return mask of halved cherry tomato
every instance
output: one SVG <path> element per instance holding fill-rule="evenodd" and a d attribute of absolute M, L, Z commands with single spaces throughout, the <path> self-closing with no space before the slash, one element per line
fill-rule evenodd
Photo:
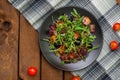
<path fill-rule="evenodd" d="M 83 24 L 85 25 L 89 25 L 91 22 L 90 18 L 87 16 L 85 16 L 82 21 Z"/>
<path fill-rule="evenodd" d="M 50 38 L 50 42 L 55 42 L 56 38 L 56 35 L 52 35 Z"/>
<path fill-rule="evenodd" d="M 113 25 L 113 30 L 115 31 L 119 31 L 120 29 L 120 22 L 119 24 L 118 22 Z"/>
<path fill-rule="evenodd" d="M 79 33 L 77 31 L 74 35 L 74 38 L 77 39 L 80 37 Z"/>
<path fill-rule="evenodd" d="M 96 25 L 92 24 L 90 26 L 90 32 L 93 33 L 95 32 L 95 26 Z"/>
<path fill-rule="evenodd" d="M 110 45 L 111 50 L 117 50 L 119 45 L 117 41 L 112 41 L 111 40 Z"/>
<path fill-rule="evenodd" d="M 37 73 L 37 69 L 35 67 L 31 66 L 28 68 L 28 75 L 33 76 L 35 76 Z"/>
<path fill-rule="evenodd" d="M 73 76 L 72 80 L 81 80 L 79 76 Z"/>
<path fill-rule="evenodd" d="M 70 59 L 74 59 L 75 58 L 75 54 L 74 53 L 70 53 L 69 56 Z"/>
<path fill-rule="evenodd" d="M 65 46 L 63 45 L 62 45 L 58 48 L 58 52 L 61 54 L 63 54 L 64 50 L 65 50 Z"/>

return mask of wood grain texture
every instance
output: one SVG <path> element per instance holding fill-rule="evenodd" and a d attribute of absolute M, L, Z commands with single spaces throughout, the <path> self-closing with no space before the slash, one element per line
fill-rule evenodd
<path fill-rule="evenodd" d="M 120 4 L 120 0 L 116 0 L 116 1 L 118 4 L 119 6 Z"/>
<path fill-rule="evenodd" d="M 59 70 L 49 64 L 44 57 L 40 55 L 40 50 L 38 36 L 39 38 L 38 32 L 34 29 L 33 28 L 22 15 L 22 14 L 20 15 L 18 11 L 10 4 L 9 4 L 7 0 L 0 0 L 0 80 L 18 80 L 18 76 L 19 77 L 24 80 L 71 80 L 72 75 L 71 74 L 70 72 L 64 72 L 64 75 L 62 70 Z M 36 67 L 38 71 L 36 76 L 32 77 L 28 76 L 27 71 L 27 69 L 31 66 L 32 66 Z M 10 23 L 10 24 L 8 23 L 9 21 Z"/>
<path fill-rule="evenodd" d="M 18 26 L 19 28 L 18 23 L 19 22 L 18 15 L 19 15 L 17 11 L 16 12 L 15 8 L 10 5 L 7 1 L 8 0 L 0 0 L 0 80 L 17 80 L 18 78 L 18 63 L 17 65 L 18 61 Z M 11 23 L 6 23 L 6 22 L 10 22 Z"/>
<path fill-rule="evenodd" d="M 73 76 L 71 73 L 72 72 L 63 72 L 65 73 L 64 76 L 64 80 L 71 80 Z"/>
<path fill-rule="evenodd" d="M 38 32 L 34 29 L 33 28 L 25 19 L 21 14 L 20 19 L 20 45 L 19 50 L 20 48 L 19 57 L 19 67 L 20 65 L 19 71 L 20 69 L 19 76 L 24 80 L 40 80 L 40 55 L 38 37 Z M 27 69 L 30 67 L 28 66 L 33 66 L 37 68 L 38 71 L 36 76 L 32 77 L 28 76 L 27 71 Z"/>
<path fill-rule="evenodd" d="M 42 76 L 41 80 L 63 80 L 63 71 L 58 69 L 57 69 L 49 64 L 43 56 L 42 57 L 42 65 L 41 70 L 42 68 L 41 78 Z"/>

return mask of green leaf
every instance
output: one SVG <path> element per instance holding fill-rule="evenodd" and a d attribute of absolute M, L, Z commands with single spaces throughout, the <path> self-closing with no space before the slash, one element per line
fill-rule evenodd
<path fill-rule="evenodd" d="M 84 31 L 85 29 L 78 26 L 77 27 L 76 25 L 75 30 L 80 30 Z"/>
<path fill-rule="evenodd" d="M 79 15 L 77 11 L 75 10 L 77 9 L 73 9 L 73 11 L 75 15 Z"/>
<path fill-rule="evenodd" d="M 62 20 L 64 19 L 64 15 L 61 16 L 57 19 Z"/>
<path fill-rule="evenodd" d="M 42 39 L 45 41 L 49 42 L 49 39 Z"/>
<path fill-rule="evenodd" d="M 100 47 L 98 46 L 94 46 L 94 47 L 88 50 L 88 52 L 89 52 L 98 48 Z"/>
<path fill-rule="evenodd" d="M 61 64 L 64 65 L 65 64 L 64 61 L 61 61 Z"/>

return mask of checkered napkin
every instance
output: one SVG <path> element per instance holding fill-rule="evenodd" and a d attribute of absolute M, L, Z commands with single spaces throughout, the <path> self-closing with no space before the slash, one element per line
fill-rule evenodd
<path fill-rule="evenodd" d="M 88 67 L 84 69 L 72 72 L 73 75 L 77 75 L 81 76 L 82 80 L 120 80 L 120 46 L 119 49 L 115 51 L 111 51 L 109 48 L 109 44 L 111 40 L 115 40 L 119 42 L 120 42 L 120 32 L 117 32 L 117 33 L 112 30 L 112 25 L 116 22 L 120 22 L 120 6 L 117 5 L 115 1 L 116 0 L 8 0 L 14 7 L 18 9 L 21 13 L 35 29 L 38 29 L 43 21 L 44 21 L 45 17 L 49 14 L 49 12 L 60 7 L 67 6 L 75 6 L 84 8 L 90 12 L 95 16 L 99 23 L 103 32 L 104 41 L 103 42 L 103 47 L 101 52 L 99 56 L 95 62 Z"/>

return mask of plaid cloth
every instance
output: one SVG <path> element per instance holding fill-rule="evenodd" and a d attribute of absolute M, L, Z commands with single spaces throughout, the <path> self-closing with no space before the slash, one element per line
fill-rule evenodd
<path fill-rule="evenodd" d="M 112 29 L 113 24 L 116 22 L 120 22 L 120 7 L 116 4 L 115 0 L 8 0 L 13 6 L 19 10 L 32 26 L 36 29 L 38 29 L 40 26 L 45 17 L 49 14 L 49 12 L 60 7 L 67 6 L 75 6 L 84 8 L 90 12 L 95 16 L 99 23 L 103 32 L 104 41 L 103 42 L 103 47 L 101 52 L 100 55 L 95 62 L 88 67 L 84 69 L 72 72 L 73 75 L 77 75 L 81 76 L 82 80 L 120 80 L 120 46 L 119 49 L 115 51 L 111 51 L 109 48 L 109 44 L 111 40 L 115 40 L 119 42 L 120 42 L 120 32 L 114 32 Z"/>

